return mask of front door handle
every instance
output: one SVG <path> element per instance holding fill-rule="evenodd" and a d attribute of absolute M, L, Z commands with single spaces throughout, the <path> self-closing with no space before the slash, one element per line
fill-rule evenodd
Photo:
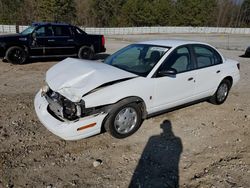
<path fill-rule="evenodd" d="M 220 73 L 222 71 L 218 70 L 217 69 L 216 73 Z"/>
<path fill-rule="evenodd" d="M 55 42 L 55 40 L 51 39 L 49 39 L 48 42 Z"/>
<path fill-rule="evenodd" d="M 187 79 L 189 80 L 187 81 L 191 81 L 195 78 L 191 77 Z"/>
<path fill-rule="evenodd" d="M 71 39 L 66 40 L 69 42 L 73 42 L 75 40 Z"/>

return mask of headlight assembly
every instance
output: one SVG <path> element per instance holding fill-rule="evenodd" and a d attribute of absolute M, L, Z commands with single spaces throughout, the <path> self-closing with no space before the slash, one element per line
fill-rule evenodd
<path fill-rule="evenodd" d="M 41 91 L 41 95 L 43 96 L 49 91 L 49 87 L 46 83 L 46 85 L 42 86 Z"/>
<path fill-rule="evenodd" d="M 42 96 L 46 96 L 45 97 L 49 104 L 48 106 L 51 111 L 52 111 L 54 115 L 60 116 L 60 118 L 64 118 L 72 121 L 77 119 L 83 116 L 85 109 L 85 104 L 83 100 L 82 100 L 79 102 L 73 102 L 63 96 L 59 93 L 50 89 L 48 85 L 44 85 L 41 90 L 42 92 Z"/>

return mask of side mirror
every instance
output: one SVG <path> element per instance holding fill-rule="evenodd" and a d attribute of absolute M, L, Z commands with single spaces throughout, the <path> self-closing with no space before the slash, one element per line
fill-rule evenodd
<path fill-rule="evenodd" d="M 171 69 L 159 71 L 157 75 L 160 77 L 168 76 L 173 77 L 175 77 L 177 73 L 176 69 L 170 68 Z"/>

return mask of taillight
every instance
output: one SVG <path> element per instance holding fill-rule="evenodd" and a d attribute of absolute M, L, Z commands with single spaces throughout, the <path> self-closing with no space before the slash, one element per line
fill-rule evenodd
<path fill-rule="evenodd" d="M 102 45 L 104 48 L 105 44 L 105 38 L 102 34 Z"/>
<path fill-rule="evenodd" d="M 240 63 L 237 64 L 238 70 L 240 70 Z"/>

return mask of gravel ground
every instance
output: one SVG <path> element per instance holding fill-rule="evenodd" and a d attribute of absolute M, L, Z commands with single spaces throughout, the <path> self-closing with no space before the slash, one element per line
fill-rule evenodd
<path fill-rule="evenodd" d="M 35 114 L 33 104 L 34 96 L 43 83 L 45 72 L 59 60 L 45 60 L 24 65 L 16 65 L 0 62 L 0 187 L 106 187 L 167 187 L 221 187 L 249 187 L 250 183 L 250 71 L 250 59 L 239 57 L 244 51 L 220 50 L 226 57 L 238 60 L 241 64 L 241 80 L 231 91 L 225 104 L 218 106 L 205 102 L 168 113 L 146 120 L 136 134 L 122 140 L 113 139 L 107 132 L 90 138 L 77 141 L 65 141 L 50 133 L 38 120 Z M 132 36 L 114 36 L 107 38 L 107 54 L 111 53 L 133 41 L 155 38 L 163 38 L 163 35 L 134 35 Z M 190 39 L 198 39 L 193 35 L 184 35 L 179 37 Z M 238 41 L 242 41 L 241 35 L 237 41 L 237 36 L 233 36 L 237 47 Z M 218 42 L 214 36 L 215 42 L 211 40 L 211 44 Z M 238 49 L 244 49 L 243 45 Z"/>

